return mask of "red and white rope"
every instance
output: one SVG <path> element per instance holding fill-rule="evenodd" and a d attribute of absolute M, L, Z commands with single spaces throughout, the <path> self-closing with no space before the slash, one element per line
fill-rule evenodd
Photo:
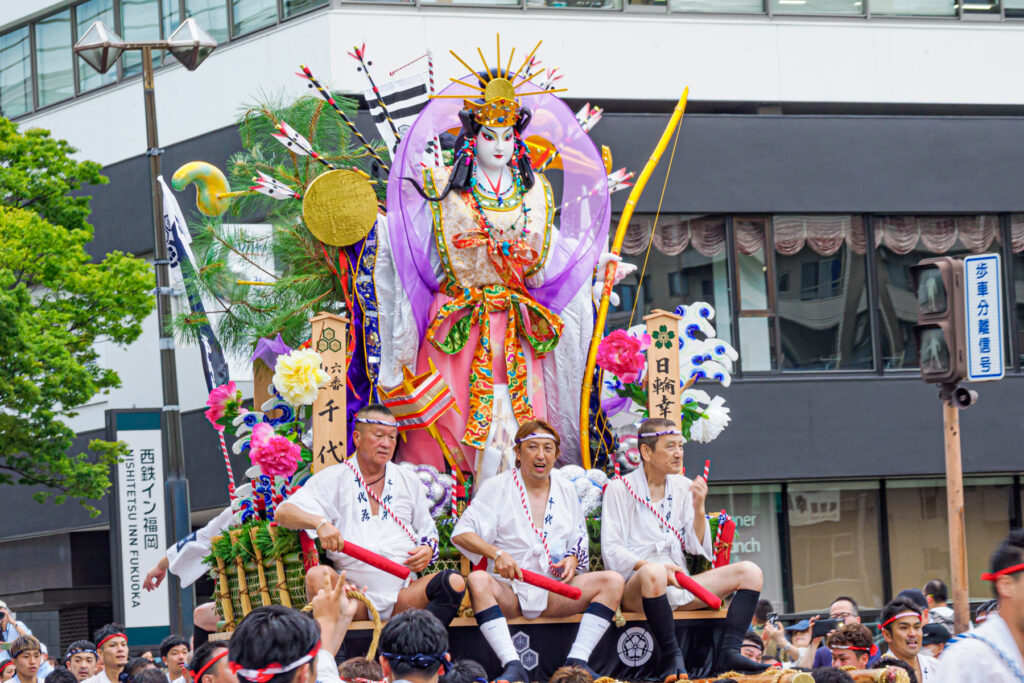
<path fill-rule="evenodd" d="M 622 482 L 628 493 L 639 503 L 650 511 L 665 529 L 666 528 L 671 531 L 679 541 L 682 549 L 685 551 L 686 545 L 682 533 L 667 521 L 650 501 L 641 497 L 637 493 L 625 478 L 619 477 L 614 477 Z"/>
<path fill-rule="evenodd" d="M 228 477 L 228 487 L 229 497 L 232 501 L 236 499 L 235 490 L 235 481 L 233 476 L 233 472 L 223 430 L 218 430 L 219 439 L 222 452 Z"/>
<path fill-rule="evenodd" d="M 416 58 L 389 72 L 389 77 L 393 77 L 397 73 L 402 70 L 429 56 L 429 52 Z M 433 91 L 432 86 L 431 88 L 431 94 Z M 431 86 L 433 85 L 431 82 Z"/>
<path fill-rule="evenodd" d="M 540 540 L 548 561 L 549 568 L 554 566 L 547 541 L 542 531 L 536 527 L 529 506 L 525 489 L 518 472 L 518 468 L 512 467 L 512 479 L 520 495 L 520 502 L 531 528 Z"/>
<path fill-rule="evenodd" d="M 435 86 L 434 67 L 433 62 L 432 53 L 429 49 L 426 54 L 428 62 L 428 78 L 429 92 L 431 95 L 435 94 Z M 439 137 L 435 135 L 433 142 L 433 147 L 435 162 L 435 167 L 440 167 L 442 164 L 441 158 L 440 143 Z"/>
<path fill-rule="evenodd" d="M 351 461 L 355 458 L 350 458 L 344 462 L 353 473 L 360 485 L 367 494 L 371 498 L 378 503 L 379 507 L 387 512 L 389 517 L 403 530 L 413 543 L 418 545 L 419 541 L 413 533 L 404 522 L 395 515 L 388 505 L 383 502 L 366 484 L 357 467 Z"/>

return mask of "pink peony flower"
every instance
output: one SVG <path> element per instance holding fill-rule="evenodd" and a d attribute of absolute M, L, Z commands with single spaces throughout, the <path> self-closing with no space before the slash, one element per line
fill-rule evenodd
<path fill-rule="evenodd" d="M 205 415 L 215 429 L 222 432 L 225 427 L 217 422 L 226 415 L 228 403 L 232 401 L 236 401 L 240 400 L 238 389 L 233 381 L 229 381 L 228 383 L 214 388 L 210 393 L 206 403 L 210 407 L 205 411 Z"/>
<path fill-rule="evenodd" d="M 638 380 L 646 362 L 644 351 L 651 345 L 651 337 L 644 332 L 639 338 L 629 334 L 623 330 L 615 330 L 601 340 L 598 349 L 596 361 L 599 366 L 616 376 L 624 384 L 630 384 Z"/>
<path fill-rule="evenodd" d="M 283 436 L 276 435 L 272 426 L 264 422 L 260 422 L 254 426 L 250 440 L 250 458 L 252 463 L 260 466 L 262 473 L 268 476 L 290 477 L 295 472 L 301 456 L 301 451 L 299 446 Z"/>

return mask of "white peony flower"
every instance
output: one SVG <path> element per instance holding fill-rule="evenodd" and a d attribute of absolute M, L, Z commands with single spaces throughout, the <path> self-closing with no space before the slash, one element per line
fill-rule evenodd
<path fill-rule="evenodd" d="M 721 396 L 717 396 L 702 410 L 707 417 L 696 420 L 691 428 L 691 441 L 702 443 L 708 443 L 719 436 L 731 420 L 730 411 L 725 405 L 725 400 Z"/>

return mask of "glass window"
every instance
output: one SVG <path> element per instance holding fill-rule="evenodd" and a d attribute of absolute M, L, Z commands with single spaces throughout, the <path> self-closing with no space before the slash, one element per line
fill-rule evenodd
<path fill-rule="evenodd" d="M 890 561 L 894 594 L 900 590 L 912 587 L 921 588 L 930 579 L 939 578 L 950 584 L 950 565 L 946 490 L 944 480 L 888 481 L 886 487 Z M 972 599 L 990 599 L 991 585 L 980 579 L 980 572 L 987 571 L 990 554 L 1010 530 L 1012 478 L 987 478 L 965 479 L 964 502 L 968 562 L 969 592 Z"/>
<path fill-rule="evenodd" d="M 227 4 L 222 0 L 186 0 L 186 17 L 191 17 L 218 42 L 226 42 L 228 38 L 228 25 Z"/>
<path fill-rule="evenodd" d="M 277 19 L 277 5 L 276 0 L 232 0 L 233 18 L 232 34 L 237 36 L 274 24 Z"/>
<path fill-rule="evenodd" d="M 872 15 L 928 16 L 956 16 L 957 8 L 956 0 L 871 0 L 870 8 Z"/>
<path fill-rule="evenodd" d="M 818 15 L 849 14 L 856 15 L 864 13 L 863 0 L 772 0 L 772 9 L 774 14 L 795 14 Z"/>
<path fill-rule="evenodd" d="M 778 521 L 782 502 L 781 487 L 776 485 L 742 485 L 738 486 L 712 486 L 706 501 L 706 513 L 713 515 L 720 510 L 725 510 L 737 524 L 731 556 L 731 561 L 749 560 L 758 565 L 764 573 L 764 583 L 761 596 L 772 602 L 777 612 L 783 612 L 782 571 Z"/>
<path fill-rule="evenodd" d="M 159 40 L 161 37 L 159 4 L 158 0 L 121 0 L 122 28 L 122 38 L 126 41 L 136 41 Z M 136 50 L 124 52 L 122 59 L 122 64 L 125 76 L 135 75 L 142 72 L 141 52 Z M 158 65 L 162 51 L 156 49 L 153 53 L 153 63 Z"/>
<path fill-rule="evenodd" d="M 22 28 L 0 35 L 0 114 L 8 118 L 16 117 L 29 112 L 33 109 L 32 93 L 31 48 L 28 26 Z"/>
<path fill-rule="evenodd" d="M 769 371 L 776 367 L 773 326 L 769 288 L 768 264 L 765 246 L 767 238 L 769 217 L 736 217 L 733 221 L 733 231 L 735 242 L 736 280 L 738 284 L 739 308 L 738 324 L 740 345 L 739 352 L 741 368 L 745 371 Z M 754 317 L 743 315 L 755 311 Z"/>
<path fill-rule="evenodd" d="M 115 26 L 113 0 L 90 0 L 76 6 L 76 36 L 81 38 L 95 21 L 99 20 L 112 29 Z M 79 80 L 79 92 L 85 92 L 104 85 L 115 82 L 117 78 L 117 67 L 112 68 L 104 74 L 100 74 L 82 59 L 75 59 L 77 65 Z"/>
<path fill-rule="evenodd" d="M 73 57 L 71 37 L 71 23 L 70 10 L 66 10 L 38 21 L 35 25 L 38 101 L 39 106 L 44 107 L 68 99 L 74 95 L 73 69 Z"/>
<path fill-rule="evenodd" d="M 826 610 L 834 598 L 840 595 L 852 595 L 862 607 L 879 608 L 883 607 L 883 593 L 878 526 L 879 518 L 879 498 L 877 485 L 872 482 L 859 483 L 827 483 L 793 484 L 788 489 L 788 508 L 790 547 L 794 593 L 794 607 L 795 611 Z M 916 546 L 910 545 L 907 552 L 916 551 Z"/>
<path fill-rule="evenodd" d="M 866 240 L 860 216 L 774 216 L 773 221 L 777 286 L 776 309 L 779 319 L 784 369 L 824 371 L 871 369 L 873 364 L 866 272 Z"/>
<path fill-rule="evenodd" d="M 971 253 L 984 253 L 998 248 L 996 242 L 999 232 L 998 217 L 994 215 L 977 215 L 973 216 L 879 216 L 875 218 L 875 233 L 880 323 L 883 369 L 917 368 L 919 363 L 913 329 L 917 319 L 917 299 L 912 287 L 910 268 L 922 259 L 943 255 L 960 256 Z"/>
<path fill-rule="evenodd" d="M 1024 0 L 1003 0 L 1004 13 L 1007 18 L 1017 18 L 1024 17 Z"/>
<path fill-rule="evenodd" d="M 625 328 L 632 317 L 633 324 L 639 324 L 650 311 L 657 308 L 673 312 L 677 305 L 688 305 L 699 301 L 710 304 L 715 310 L 714 325 L 719 338 L 732 343 L 731 317 L 725 238 L 725 217 L 716 216 L 661 215 L 651 245 L 653 215 L 634 215 L 626 234 L 622 251 L 624 261 L 635 264 L 638 270 L 614 288 L 620 299 L 620 305 L 609 309 L 609 329 Z M 641 284 L 639 278 L 646 256 L 646 274 Z M 632 311 L 638 296 L 640 301 Z"/>
<path fill-rule="evenodd" d="M 1011 315 L 1015 316 L 1017 326 L 1018 352 L 1022 363 L 1024 363 L 1024 214 L 1012 214 L 1011 219 L 1011 243 L 1013 254 L 1013 279 L 1012 286 Z"/>
<path fill-rule="evenodd" d="M 162 14 L 163 37 L 168 37 L 176 30 L 183 20 L 180 13 L 180 7 L 179 0 L 162 0 L 161 4 Z M 164 52 L 165 58 L 173 62 L 177 63 L 174 57 L 168 52 Z"/>
<path fill-rule="evenodd" d="M 284 0 L 284 14 L 286 17 L 295 15 L 316 7 L 326 6 L 329 0 Z"/>
<path fill-rule="evenodd" d="M 725 13 L 764 13 L 765 9 L 763 0 L 669 0 L 669 11 L 688 12 Z"/>

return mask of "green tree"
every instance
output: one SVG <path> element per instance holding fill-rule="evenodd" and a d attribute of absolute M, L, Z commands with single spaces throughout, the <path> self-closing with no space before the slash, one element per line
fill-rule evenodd
<path fill-rule="evenodd" d="M 85 499 L 99 499 L 110 487 L 109 468 L 125 451 L 124 443 L 95 440 L 88 445 L 93 454 L 71 452 L 75 434 L 62 420 L 75 415 L 75 408 L 121 383 L 115 371 L 98 366 L 97 341 L 127 345 L 140 336 L 143 321 L 153 307 L 151 269 L 145 261 L 119 252 L 109 253 L 102 261 L 94 262 L 84 248 L 94 235 L 88 222 L 88 197 L 69 195 L 84 183 L 105 184 L 97 164 L 72 160 L 73 149 L 66 142 L 53 139 L 47 131 L 31 130 L 22 133 L 8 120 L 0 119 L 0 372 L 0 484 L 17 483 L 41 488 L 34 496 L 40 503 L 52 497 L 59 504 L 72 496 L 94 514 L 98 513 Z"/>

